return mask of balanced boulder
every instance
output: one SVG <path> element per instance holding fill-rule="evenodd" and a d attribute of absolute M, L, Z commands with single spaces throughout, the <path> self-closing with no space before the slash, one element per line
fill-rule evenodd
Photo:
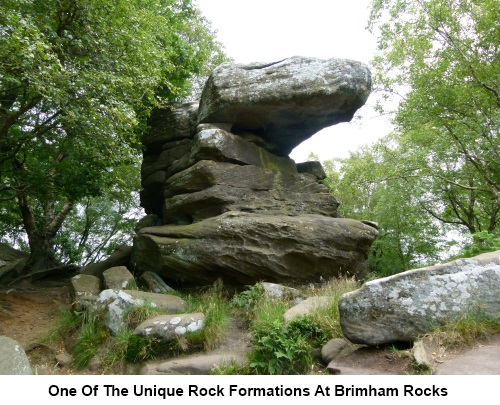
<path fill-rule="evenodd" d="M 357 61 L 338 59 L 323 60 L 296 56 L 272 63 L 239 64 L 225 63 L 216 68 L 208 79 L 202 94 L 198 119 L 198 123 L 232 123 L 231 132 L 245 135 L 250 133 L 261 136 L 263 145 L 274 153 L 285 156 L 301 143 L 323 128 L 342 122 L 349 122 L 355 113 L 366 101 L 371 91 L 371 75 L 367 66 Z"/>
<path fill-rule="evenodd" d="M 368 68 L 360 62 L 336 59 L 324 60 L 294 57 L 274 63 L 245 65 L 224 64 L 215 69 L 205 85 L 199 104 L 174 104 L 169 108 L 153 111 L 149 122 L 150 130 L 144 137 L 144 157 L 141 172 L 142 181 L 141 204 L 148 216 L 137 225 L 132 258 L 134 273 L 156 272 L 168 283 L 175 286 L 209 284 L 220 278 L 227 283 L 248 285 L 263 281 L 276 282 L 309 282 L 345 274 L 362 278 L 366 269 L 366 260 L 370 246 L 377 234 L 375 227 L 368 223 L 338 218 L 338 201 L 321 181 L 327 176 L 319 162 L 298 165 L 287 155 L 295 146 L 325 127 L 351 119 L 357 109 L 365 103 L 371 89 L 371 77 Z"/>

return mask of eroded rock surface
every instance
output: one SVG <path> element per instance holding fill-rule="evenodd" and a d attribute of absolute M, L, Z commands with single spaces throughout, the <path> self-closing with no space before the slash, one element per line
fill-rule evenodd
<path fill-rule="evenodd" d="M 325 61 L 309 58 L 296 57 L 270 64 L 243 65 L 225 64 L 216 69 L 208 80 L 199 104 L 175 104 L 170 108 L 154 111 L 150 121 L 151 130 L 143 140 L 145 149 L 142 171 L 141 205 L 148 215 L 138 224 L 132 261 L 134 268 L 139 274 L 146 271 L 156 272 L 173 285 L 201 285 L 223 278 L 224 282 L 250 284 L 262 281 L 281 282 L 307 282 L 344 274 L 363 277 L 369 247 L 377 233 L 375 228 L 357 221 L 338 219 L 338 202 L 321 180 L 326 176 L 319 162 L 296 165 L 287 155 L 294 147 L 324 127 L 350 120 L 357 109 L 363 105 L 370 91 L 371 81 L 369 69 L 359 62 L 335 59 Z"/>
<path fill-rule="evenodd" d="M 6 336 L 0 336 L 0 375 L 32 375 L 33 373 L 27 356 L 24 350 L 18 342 Z"/>
<path fill-rule="evenodd" d="M 385 278 L 370 281 L 357 290 L 344 295 L 339 302 L 340 320 L 344 336 L 354 343 L 377 345 L 400 341 L 413 341 L 438 326 L 468 316 L 486 316 L 500 318 L 500 251 L 480 255 L 473 258 L 456 260 L 449 263 L 409 271 Z"/>
<path fill-rule="evenodd" d="M 141 323 L 134 331 L 134 335 L 159 339 L 165 341 L 169 341 L 181 336 L 191 333 L 197 332 L 202 330 L 204 326 L 205 316 L 201 313 L 191 313 L 189 314 L 165 315 L 160 315 L 149 319 Z"/>
<path fill-rule="evenodd" d="M 187 285 L 210 284 L 222 277 L 227 282 L 236 284 L 249 285 L 262 280 L 273 282 L 287 281 L 301 283 L 343 275 L 364 275 L 367 250 L 376 235 L 376 229 L 355 220 L 312 215 L 293 216 L 279 215 L 262 215 L 240 212 L 230 212 L 189 225 L 169 225 L 142 229 L 136 237 L 134 261 L 139 268 L 159 273 L 167 282 L 180 283 Z"/>
<path fill-rule="evenodd" d="M 272 63 L 240 64 L 225 63 L 216 68 L 208 80 L 201 98 L 198 120 L 201 123 L 232 123 L 232 133 L 245 135 L 249 134 L 261 136 L 263 145 L 274 153 L 285 156 L 295 147 L 323 128 L 342 122 L 349 122 L 357 110 L 364 105 L 371 91 L 371 75 L 367 66 L 357 61 L 337 59 L 322 60 L 314 58 L 293 57 Z"/>

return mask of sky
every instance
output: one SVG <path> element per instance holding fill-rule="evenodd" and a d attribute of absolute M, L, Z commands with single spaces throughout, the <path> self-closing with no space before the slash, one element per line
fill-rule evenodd
<path fill-rule="evenodd" d="M 376 45 L 376 38 L 366 30 L 371 0 L 197 0 L 198 7 L 216 30 L 218 39 L 224 46 L 227 55 L 237 63 L 264 62 L 271 62 L 294 56 L 316 57 L 321 59 L 340 58 L 357 60 L 369 64 L 373 57 Z M 307 161 L 310 153 L 316 154 L 322 161 L 330 159 L 347 157 L 350 151 L 355 151 L 359 146 L 372 143 L 390 131 L 390 126 L 386 118 L 378 117 L 373 108 L 374 96 L 370 96 L 367 103 L 359 110 L 353 121 L 336 125 L 322 130 L 293 150 L 290 156 L 297 162 Z"/>

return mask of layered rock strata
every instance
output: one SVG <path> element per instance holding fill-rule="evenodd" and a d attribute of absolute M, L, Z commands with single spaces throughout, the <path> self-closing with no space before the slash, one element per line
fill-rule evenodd
<path fill-rule="evenodd" d="M 156 272 L 173 284 L 195 285 L 211 283 L 220 277 L 230 283 L 247 284 L 265 280 L 276 282 L 307 282 L 344 274 L 363 276 L 368 248 L 378 232 L 368 223 L 338 218 L 338 202 L 320 181 L 326 176 L 319 162 L 296 165 L 287 155 L 298 144 L 326 126 L 351 119 L 355 111 L 364 104 L 370 91 L 370 74 L 367 67 L 357 62 L 333 59 L 327 61 L 296 57 L 272 64 L 237 65 L 224 63 L 212 73 L 205 87 L 199 104 L 178 104 L 169 109 L 154 110 L 150 122 L 151 129 L 144 141 L 145 150 L 142 171 L 141 204 L 149 216 L 141 222 L 134 244 L 133 262 L 139 272 L 148 271 Z"/>

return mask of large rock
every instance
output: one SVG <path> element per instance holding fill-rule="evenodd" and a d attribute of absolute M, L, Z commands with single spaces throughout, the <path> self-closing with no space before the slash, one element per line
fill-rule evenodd
<path fill-rule="evenodd" d="M 201 313 L 192 313 L 188 314 L 166 315 L 161 315 L 148 319 L 137 326 L 133 333 L 135 335 L 167 341 L 173 340 L 181 336 L 191 333 L 197 332 L 202 330 L 204 326 L 205 316 Z"/>
<path fill-rule="evenodd" d="M 239 212 L 230 212 L 189 225 L 167 225 L 159 227 L 143 228 L 135 238 L 133 260 L 137 270 L 157 272 L 169 283 L 191 285 L 210 284 L 222 277 L 226 283 L 249 285 L 260 281 L 281 282 L 307 282 L 346 274 L 361 277 L 365 274 L 365 264 L 369 248 L 377 233 L 375 229 L 358 221 L 314 215 L 288 216 L 255 214 Z"/>
<path fill-rule="evenodd" d="M 310 297 L 298 303 L 286 311 L 283 316 L 285 321 L 289 322 L 298 317 L 307 315 L 313 312 L 319 308 L 328 305 L 329 301 L 329 297 L 323 296 L 317 296 L 315 297 Z"/>
<path fill-rule="evenodd" d="M 11 276 L 16 276 L 21 273 L 24 268 L 29 257 L 29 254 L 12 248 L 8 245 L 0 242 L 0 280 L 4 277 Z"/>
<path fill-rule="evenodd" d="M 114 335 L 125 328 L 125 318 L 128 313 L 135 308 L 148 305 L 159 310 L 169 313 L 183 312 L 187 307 L 187 303 L 179 297 L 171 295 L 159 294 L 134 290 L 116 291 L 108 289 L 100 293 L 94 307 L 97 312 L 103 316 L 104 323 Z"/>
<path fill-rule="evenodd" d="M 321 129 L 342 122 L 350 121 L 357 109 L 364 105 L 371 91 L 371 75 L 367 66 L 359 62 L 339 59 L 322 60 L 313 58 L 294 57 L 272 63 L 241 64 L 225 63 L 215 69 L 206 84 L 202 94 L 198 119 L 199 123 L 232 123 L 231 132 L 238 134 L 253 133 L 260 136 L 271 145 L 268 149 L 285 157 L 295 147 Z"/>
<path fill-rule="evenodd" d="M 149 125 L 151 129 L 144 137 L 143 142 L 146 147 L 145 154 L 156 154 L 159 148 L 161 150 L 164 143 L 182 140 L 193 136 L 196 125 L 198 110 L 198 103 L 177 103 L 169 107 L 161 109 L 156 109 L 152 111 L 149 121 Z"/>
<path fill-rule="evenodd" d="M 70 279 L 70 293 L 72 304 L 72 308 L 77 311 L 81 311 L 94 304 L 101 291 L 101 280 L 95 276 L 87 274 L 79 274 Z"/>
<path fill-rule="evenodd" d="M 103 273 L 104 289 L 123 290 L 128 290 L 137 289 L 137 285 L 134 277 L 132 273 L 124 266 L 118 266 L 105 270 Z"/>
<path fill-rule="evenodd" d="M 429 332 L 436 327 L 466 316 L 487 316 L 500 319 L 500 251 L 480 255 L 470 259 L 462 259 L 447 263 L 410 271 L 368 282 L 356 291 L 345 294 L 339 302 L 340 318 L 341 327 L 346 338 L 355 343 L 377 345 L 400 341 L 413 341 L 421 335 Z"/>
<path fill-rule="evenodd" d="M 353 61 L 333 59 L 327 61 L 310 58 L 293 57 L 276 63 L 245 65 L 224 64 L 215 70 L 206 84 L 198 108 L 196 104 L 174 104 L 170 108 L 154 110 L 149 121 L 150 129 L 144 137 L 144 156 L 141 175 L 143 189 L 140 193 L 141 205 L 149 215 L 137 225 L 138 235 L 134 244 L 134 271 L 155 271 L 173 285 L 210 283 L 222 277 L 225 283 L 250 284 L 265 280 L 276 282 L 309 282 L 342 274 L 363 276 L 368 249 L 377 232 L 371 225 L 346 220 L 330 221 L 338 216 L 338 201 L 321 182 L 326 175 L 319 161 L 297 164 L 287 156 L 293 148 L 322 128 L 351 119 L 356 110 L 363 105 L 370 91 L 371 81 L 370 73 L 365 65 Z"/>
<path fill-rule="evenodd" d="M 28 359 L 24 350 L 18 342 L 6 336 L 0 336 L 0 375 L 32 375 L 33 373 Z"/>

